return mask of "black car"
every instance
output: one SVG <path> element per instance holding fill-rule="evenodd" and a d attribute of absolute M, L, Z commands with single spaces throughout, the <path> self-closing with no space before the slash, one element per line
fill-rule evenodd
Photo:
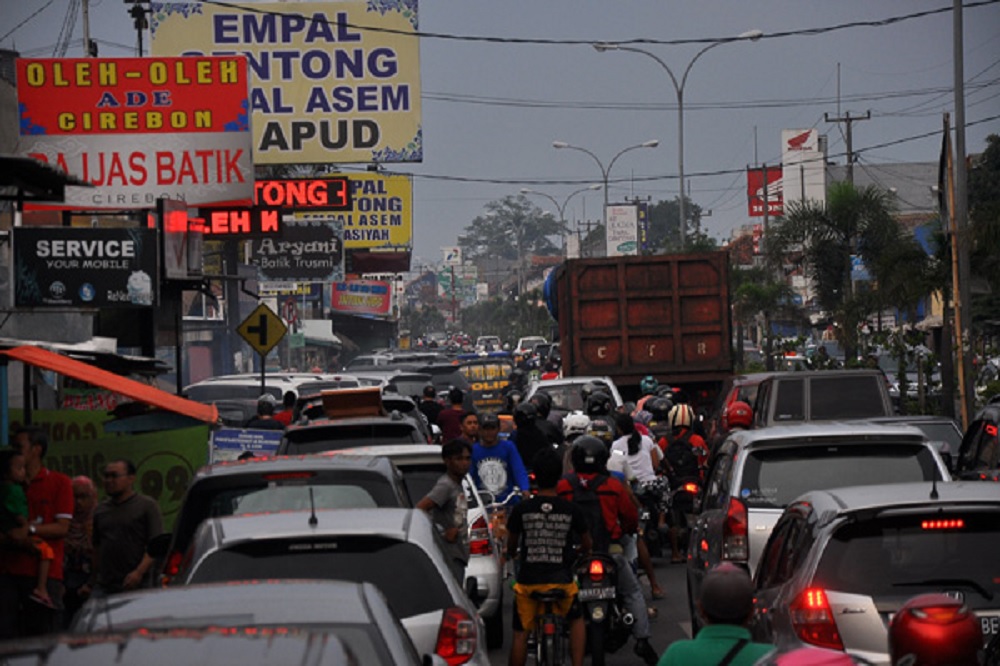
<path fill-rule="evenodd" d="M 987 405 L 980 410 L 965 432 L 958 453 L 954 473 L 957 478 L 973 480 L 983 480 L 1000 481 L 1000 442 L 998 442 L 998 427 L 1000 427 L 1000 397 L 994 397 Z"/>

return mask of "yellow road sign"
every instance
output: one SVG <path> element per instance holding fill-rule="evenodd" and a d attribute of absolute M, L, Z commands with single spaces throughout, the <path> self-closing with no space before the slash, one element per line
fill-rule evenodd
<path fill-rule="evenodd" d="M 287 333 L 287 328 L 279 316 L 272 311 L 267 305 L 261 304 L 236 328 L 239 335 L 262 356 L 266 355 L 283 337 Z"/>

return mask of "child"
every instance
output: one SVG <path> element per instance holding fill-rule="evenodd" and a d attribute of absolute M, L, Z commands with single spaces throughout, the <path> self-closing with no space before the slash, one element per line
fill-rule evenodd
<path fill-rule="evenodd" d="M 28 534 L 28 510 L 27 499 L 24 487 L 26 477 L 25 458 L 19 451 L 8 449 L 0 451 L 0 530 L 13 540 L 23 540 Z M 40 556 L 37 585 L 30 595 L 31 600 L 49 608 L 55 608 L 46 588 L 49 569 L 54 556 L 53 549 L 45 541 L 38 537 L 31 537 L 31 543 Z"/>

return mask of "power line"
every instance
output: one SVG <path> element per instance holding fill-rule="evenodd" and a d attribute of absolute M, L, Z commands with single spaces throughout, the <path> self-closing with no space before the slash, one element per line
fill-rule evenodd
<path fill-rule="evenodd" d="M 1 36 L 0 37 L 0 42 L 10 36 L 51 5 L 55 0 L 49 0 L 44 5 L 18 24 L 8 32 Z"/>

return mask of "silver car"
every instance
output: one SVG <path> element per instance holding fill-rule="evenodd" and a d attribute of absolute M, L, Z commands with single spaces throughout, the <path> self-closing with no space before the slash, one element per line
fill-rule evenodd
<path fill-rule="evenodd" d="M 772 528 L 787 505 L 807 491 L 850 485 L 869 485 L 951 479 L 942 458 L 918 429 L 907 426 L 833 422 L 772 427 L 731 433 L 719 448 L 706 478 L 700 510 L 690 530 L 687 569 L 688 598 L 694 632 L 701 628 L 693 601 L 698 598 L 705 571 L 724 561 L 733 562 L 753 573 Z"/>
<path fill-rule="evenodd" d="M 806 493 L 788 506 L 769 538 L 755 575 L 756 598 L 752 629 L 757 640 L 782 642 L 796 639 L 847 652 L 877 664 L 889 664 L 887 624 L 906 600 L 918 594 L 937 592 L 963 600 L 980 619 L 986 643 L 1000 633 L 1000 578 L 996 575 L 1000 547 L 1000 487 L 993 483 L 965 482 L 934 484 L 926 482 L 831 489 Z"/>
<path fill-rule="evenodd" d="M 268 629 L 285 630 L 303 628 L 337 635 L 360 664 L 421 664 L 422 660 L 402 624 L 391 612 L 383 594 L 371 584 L 323 580 L 295 580 L 273 581 L 254 580 L 241 584 L 221 583 L 129 592 L 106 598 L 90 599 L 77 614 L 69 631 L 88 635 L 113 631 L 224 628 L 241 632 Z"/>
<path fill-rule="evenodd" d="M 463 483 L 468 509 L 470 556 L 465 573 L 466 578 L 474 578 L 476 582 L 474 599 L 485 622 L 487 648 L 492 649 L 502 648 L 504 629 L 502 608 L 504 584 L 498 549 L 493 538 L 490 520 L 483 499 L 477 491 L 471 476 L 467 475 Z M 401 471 L 410 501 L 414 505 L 427 494 L 445 470 L 439 445 L 397 445 L 348 449 L 345 453 L 387 457 Z"/>
<path fill-rule="evenodd" d="M 261 579 L 331 579 L 373 583 L 385 596 L 394 614 L 399 617 L 420 654 L 438 654 L 451 663 L 488 664 L 483 623 L 445 556 L 444 543 L 425 513 L 419 510 L 387 508 L 282 512 L 211 518 L 202 523 L 173 583 L 179 585 Z"/>
<path fill-rule="evenodd" d="M 583 411 L 586 407 L 583 400 L 581 391 L 587 384 L 594 384 L 607 393 L 611 399 L 614 408 L 621 406 L 624 402 L 614 381 L 609 376 L 576 376 L 547 380 L 532 381 L 523 400 L 527 401 L 538 391 L 545 391 L 552 399 L 552 412 L 562 415 L 575 411 Z"/>

